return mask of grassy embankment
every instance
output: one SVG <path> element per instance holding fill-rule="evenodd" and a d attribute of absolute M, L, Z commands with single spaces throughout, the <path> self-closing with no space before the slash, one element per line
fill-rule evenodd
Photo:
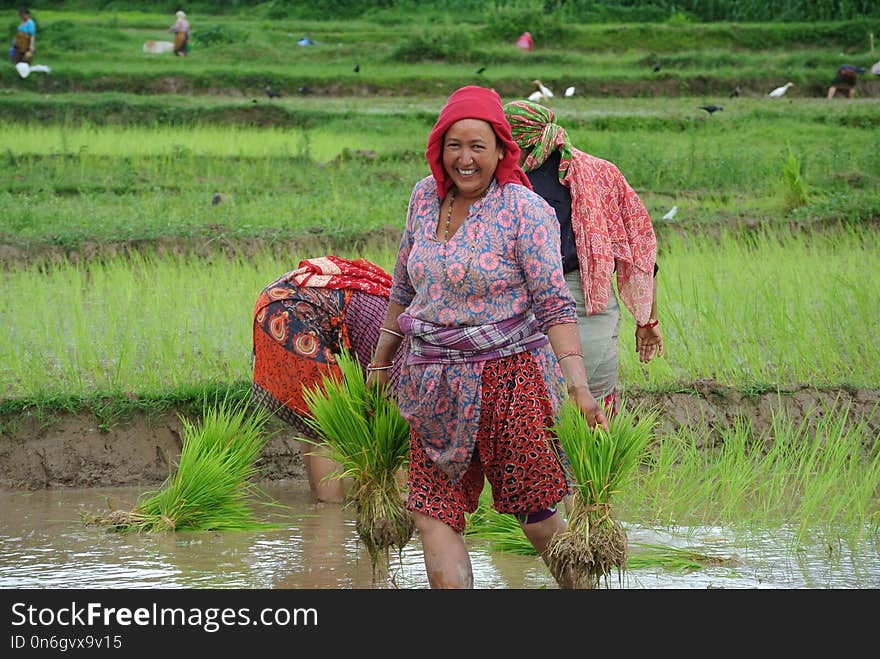
<path fill-rule="evenodd" d="M 627 387 L 673 392 L 700 378 L 713 377 L 720 383 L 756 392 L 805 384 L 826 387 L 877 387 L 880 382 L 880 351 L 871 334 L 880 281 L 876 245 L 878 231 L 854 229 L 817 237 L 781 235 L 768 230 L 749 242 L 729 235 L 686 240 L 671 235 L 665 243 L 659 292 L 668 355 L 644 369 L 631 351 L 632 319 L 623 315 L 622 378 Z M 12 398 L 37 398 L 67 394 L 155 395 L 199 383 L 245 382 L 248 378 L 252 304 L 261 288 L 308 254 L 293 253 L 283 260 L 264 250 L 251 258 L 120 257 L 104 262 L 29 267 L 5 273 L 0 348 L 0 386 Z M 393 251 L 354 250 L 343 255 L 365 255 L 390 270 Z"/>
<path fill-rule="evenodd" d="M 40 34 L 39 60 L 53 66 L 53 75 L 29 78 L 28 85 L 41 91 L 105 91 L 215 93 L 259 96 L 266 81 L 291 96 L 303 86 L 315 93 L 432 95 L 478 79 L 507 95 L 521 94 L 530 79 L 538 77 L 553 88 L 573 85 L 589 96 L 650 96 L 727 94 L 738 84 L 746 95 L 761 96 L 789 79 L 796 84 L 793 96 L 822 96 L 841 59 L 867 67 L 873 62 L 870 34 L 880 34 L 878 18 L 818 23 L 692 23 L 678 20 L 665 23 L 591 24 L 531 11 L 513 15 L 488 5 L 477 11 L 429 10 L 345 20 L 303 20 L 274 16 L 262 8 L 238 15 L 192 15 L 192 55 L 184 61 L 169 55 L 153 56 L 141 52 L 144 40 L 168 40 L 169 15 L 131 11 L 37 11 Z M 537 43 L 534 52 L 523 52 L 512 46 L 522 29 L 530 29 Z M 17 75 L 9 68 L 0 78 L 2 86 L 11 87 Z M 314 40 L 315 46 L 296 45 L 303 36 Z M 477 79 L 474 71 L 486 67 Z"/>
<path fill-rule="evenodd" d="M 200 101 L 207 117 L 194 125 L 112 125 L 64 123 L 0 125 L 0 147 L 10 173 L 0 183 L 0 235 L 2 242 L 33 250 L 49 245 L 73 247 L 84 241 L 108 242 L 191 236 L 256 237 L 287 240 L 319 235 L 342 245 L 400 225 L 412 182 L 428 172 L 421 152 L 433 117 L 426 108 L 442 104 L 442 99 L 425 99 L 416 104 L 385 99 L 381 102 L 346 99 L 331 104 L 293 98 L 275 112 L 292 117 L 293 127 L 224 125 L 219 116 L 236 104 Z M 872 224 L 880 215 L 880 159 L 875 102 L 825 105 L 823 101 L 798 100 L 782 105 L 760 99 L 739 99 L 711 118 L 700 117 L 697 99 L 631 100 L 600 103 L 592 99 L 570 99 L 551 102 L 576 144 L 617 164 L 641 195 L 662 234 L 717 223 Z M 164 104 L 167 112 L 195 112 L 196 100 L 179 97 L 145 100 L 117 97 L 120 107 Z M 674 222 L 664 223 L 660 217 L 674 204 L 680 208 Z M 211 204 L 217 191 L 230 203 Z M 94 109 L 109 101 L 92 96 Z M 799 176 L 803 185 L 791 182 L 793 173 Z M 66 97 L 50 101 L 63 107 Z"/>

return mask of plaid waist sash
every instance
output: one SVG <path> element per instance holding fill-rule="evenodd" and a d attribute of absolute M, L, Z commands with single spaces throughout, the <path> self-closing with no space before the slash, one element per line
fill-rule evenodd
<path fill-rule="evenodd" d="M 490 359 L 512 355 L 548 344 L 548 338 L 537 330 L 537 322 L 533 315 L 519 316 L 497 323 L 466 327 L 450 328 L 417 319 L 403 312 L 398 318 L 400 329 L 410 338 L 408 355 L 401 373 L 398 402 L 402 414 L 418 437 L 430 459 L 456 484 L 468 468 L 473 454 L 481 411 L 481 382 L 484 363 Z"/>
<path fill-rule="evenodd" d="M 496 323 L 473 326 L 447 327 L 418 319 L 404 312 L 397 318 L 400 330 L 411 337 L 409 354 L 406 363 L 411 365 L 432 363 L 449 364 L 483 361 L 519 353 L 547 344 L 549 338 L 539 330 L 537 321 L 533 315 L 521 315 Z"/>

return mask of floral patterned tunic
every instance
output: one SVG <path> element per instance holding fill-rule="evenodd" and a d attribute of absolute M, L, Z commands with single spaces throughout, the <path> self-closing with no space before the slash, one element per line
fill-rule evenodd
<path fill-rule="evenodd" d="M 415 185 L 410 200 L 406 223 L 394 269 L 390 299 L 406 308 L 407 313 L 419 319 L 448 327 L 492 324 L 518 316 L 534 316 L 542 333 L 555 324 L 576 324 L 575 304 L 564 280 L 559 242 L 559 226 L 552 208 L 538 195 L 524 186 L 511 183 L 500 187 L 494 180 L 484 197 L 471 205 L 467 218 L 445 246 L 436 237 L 441 202 L 434 177 L 428 176 Z M 483 361 L 447 364 L 406 363 L 396 395 L 403 415 L 422 441 L 430 457 L 455 481 L 466 471 L 472 455 L 480 411 L 480 385 Z M 555 411 L 564 391 L 561 373 L 548 343 L 532 351 L 541 367 L 545 385 Z"/>

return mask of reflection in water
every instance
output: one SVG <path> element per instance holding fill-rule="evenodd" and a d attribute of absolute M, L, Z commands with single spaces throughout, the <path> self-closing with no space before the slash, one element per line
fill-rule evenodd
<path fill-rule="evenodd" d="M 261 517 L 282 524 L 281 530 L 246 532 L 195 532 L 156 534 L 116 534 L 82 523 L 80 513 L 103 513 L 109 505 L 130 510 L 142 490 L 131 488 L 111 488 L 0 493 L 0 588 L 278 588 L 311 589 L 428 588 L 418 536 L 414 537 L 401 554 L 392 553 L 389 578 L 374 581 L 368 553 L 356 537 L 354 509 L 314 502 L 304 481 L 281 481 L 262 485 L 267 494 L 287 508 L 261 510 Z M 686 573 L 653 568 L 628 571 L 624 577 L 624 588 L 880 588 L 880 551 L 876 539 L 866 540 L 853 557 L 844 545 L 830 547 L 826 542 L 792 554 L 792 538 L 783 531 L 738 537 L 718 528 L 682 529 L 675 533 L 628 527 L 630 542 L 678 547 L 715 556 L 740 558 L 736 567 L 713 567 Z M 484 542 L 468 539 L 476 588 L 555 588 L 555 584 L 539 558 L 489 551 Z M 614 589 L 620 587 L 614 574 L 607 584 Z"/>

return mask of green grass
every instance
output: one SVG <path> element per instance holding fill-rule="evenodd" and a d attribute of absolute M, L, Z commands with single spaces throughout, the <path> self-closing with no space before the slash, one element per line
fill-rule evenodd
<path fill-rule="evenodd" d="M 449 4 L 413 11 L 399 5 L 358 17 L 341 15 L 337 7 L 313 14 L 322 21 L 267 6 L 246 12 L 234 7 L 228 15 L 192 12 L 192 50 L 188 59 L 144 54 L 141 47 L 145 40 L 167 40 L 172 13 L 155 13 L 102 7 L 100 11 L 34 10 L 39 26 L 37 60 L 53 65 L 53 75 L 19 80 L 11 67 L 0 74 L 0 86 L 59 91 L 105 91 L 122 87 L 141 92 L 168 92 L 182 87 L 204 93 L 225 90 L 254 94 L 267 79 L 293 93 L 302 85 L 349 94 L 366 90 L 428 92 L 440 83 L 450 89 L 473 80 L 478 66 L 488 67 L 480 79 L 509 95 L 524 78 L 523 71 L 552 85 L 567 79 L 593 95 L 609 96 L 621 92 L 642 96 L 728 91 L 737 83 L 766 92 L 781 78 L 791 79 L 812 95 L 820 96 L 840 62 L 840 53 L 862 65 L 870 66 L 869 33 L 878 31 L 877 17 L 835 22 L 765 23 L 700 23 L 683 19 L 659 25 L 617 8 L 611 16 L 635 22 L 598 25 L 585 23 L 591 17 L 577 14 L 570 2 L 563 10 L 535 12 L 519 6 L 500 11 L 496 3 L 468 3 L 466 11 Z M 517 34 L 530 28 L 536 40 L 535 52 L 527 53 L 512 46 Z M 302 36 L 310 36 L 318 45 L 303 48 L 296 43 Z M 659 72 L 652 71 L 655 63 L 664 65 Z M 359 73 L 353 72 L 355 62 L 362 65 Z"/>
<path fill-rule="evenodd" d="M 154 119 L 145 124 L 96 123 L 103 108 L 101 100 L 61 97 L 53 101 L 57 110 L 87 108 L 89 121 L 60 118 L 58 123 L 0 123 L 0 155 L 11 174 L 0 181 L 0 241 L 34 252 L 46 245 L 79 247 L 88 242 L 155 241 L 163 238 L 322 239 L 329 245 L 368 241 L 375 235 L 401 226 L 412 184 L 428 172 L 423 154 L 425 138 L 442 98 L 285 100 L 277 123 L 259 128 L 235 113 L 249 111 L 250 102 L 213 103 L 181 97 L 146 101 L 130 94 L 117 100 L 120 107 L 149 103 L 152 109 L 173 112 L 198 106 L 182 126 Z M 667 233 L 719 224 L 792 223 L 807 227 L 842 222 L 856 224 L 876 223 L 880 215 L 880 159 L 874 105 L 858 101 L 829 107 L 825 102 L 802 99 L 791 105 L 744 98 L 707 120 L 697 108 L 700 98 L 678 99 L 622 99 L 598 102 L 578 98 L 553 102 L 576 145 L 615 163 L 640 195 L 653 216 L 662 245 Z M 680 207 L 675 222 L 666 223 L 659 219 L 673 205 Z M 227 201 L 215 207 L 210 200 L 219 191 Z M 20 96 L 0 97 L 0 106 Z M 281 126 L 287 116 L 294 124 Z"/>
<path fill-rule="evenodd" d="M 625 490 L 618 499 L 621 517 L 658 527 L 714 525 L 744 529 L 762 529 L 768 533 L 794 532 L 796 544 L 810 544 L 822 539 L 835 546 L 841 540 L 854 549 L 865 536 L 876 536 L 880 525 L 880 510 L 877 497 L 880 490 L 880 450 L 867 418 L 852 424 L 849 409 L 842 405 L 817 406 L 799 423 L 794 423 L 781 408 L 774 415 L 773 425 L 763 433 L 755 431 L 746 417 L 723 429 L 716 450 L 707 452 L 701 431 L 682 432 L 660 439 L 633 486 Z"/>
<path fill-rule="evenodd" d="M 880 536 L 880 449 L 868 418 L 853 422 L 848 407 L 838 404 L 813 408 L 800 423 L 794 423 L 781 409 L 775 413 L 772 425 L 764 432 L 754 430 L 747 418 L 737 418 L 732 425 L 714 429 L 722 435 L 713 448 L 706 446 L 708 431 L 680 429 L 655 438 L 635 477 L 615 494 L 614 515 L 625 525 L 669 530 L 687 540 L 689 529 L 720 528 L 731 536 L 759 532 L 793 553 L 808 547 L 824 546 L 839 559 L 839 548 L 847 548 L 854 558 Z M 493 511 L 487 487 L 475 512 L 468 517 L 467 535 L 487 542 L 492 550 L 535 555 L 514 517 Z M 661 566 L 667 558 L 678 569 L 687 569 L 686 548 L 678 552 L 653 551 L 646 556 L 647 564 L 635 561 L 643 557 L 637 544 L 629 557 L 628 568 Z M 702 557 L 702 566 L 718 564 L 719 557 Z"/>
<path fill-rule="evenodd" d="M 409 427 L 394 401 L 384 390 L 367 386 L 365 374 L 355 356 L 344 350 L 336 359 L 342 378 L 323 376 L 321 383 L 308 386 L 303 390 L 303 397 L 311 414 L 305 421 L 318 437 L 318 441 L 302 438 L 305 442 L 325 448 L 327 457 L 341 466 L 333 477 L 351 477 L 355 483 L 350 497 L 355 503 L 357 512 L 356 529 L 371 557 L 374 569 L 387 567 L 388 552 L 392 547 L 401 552 L 416 530 L 412 514 L 405 508 L 398 473 L 407 466 L 409 459 Z"/>
<path fill-rule="evenodd" d="M 796 385 L 877 387 L 880 382 L 880 349 L 871 335 L 880 286 L 876 229 L 851 229 L 812 237 L 767 229 L 747 239 L 729 233 L 719 238 L 668 239 L 662 247 L 659 280 L 659 307 L 667 354 L 648 365 L 639 364 L 634 353 L 634 321 L 624 312 L 621 329 L 621 381 L 626 387 L 670 391 L 701 378 L 713 378 L 725 385 L 769 391 Z M 0 388 L 13 398 L 123 392 L 139 395 L 156 395 L 185 386 L 245 381 L 250 378 L 252 307 L 261 289 L 310 254 L 276 256 L 264 250 L 250 258 L 227 258 L 219 251 L 209 258 L 162 256 L 117 257 L 101 262 L 59 264 L 12 270 L 2 274 L 4 294 L 0 300 Z M 340 256 L 365 256 L 390 271 L 395 251 L 340 252 Z"/>

